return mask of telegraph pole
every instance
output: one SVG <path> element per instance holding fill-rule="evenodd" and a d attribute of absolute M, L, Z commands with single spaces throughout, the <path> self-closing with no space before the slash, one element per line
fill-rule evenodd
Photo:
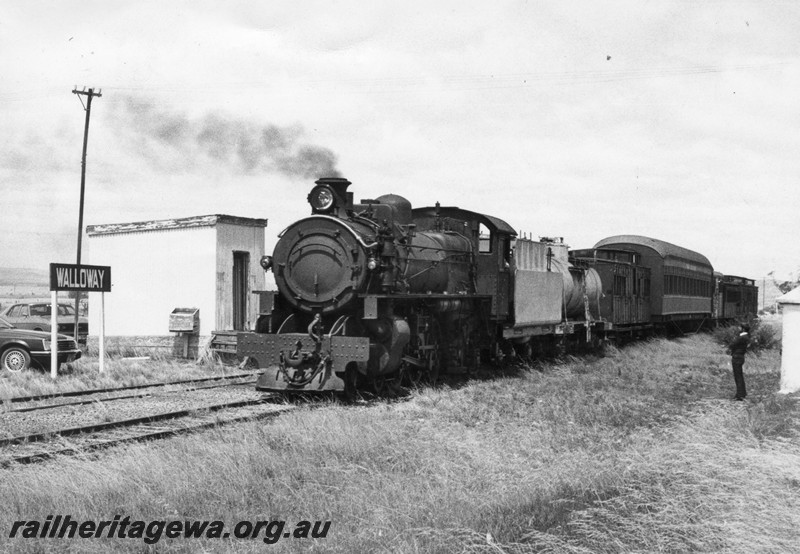
<path fill-rule="evenodd" d="M 77 265 L 81 265 L 82 234 L 85 191 L 86 157 L 88 140 L 88 134 L 91 110 L 91 106 L 93 97 L 102 97 L 101 90 L 95 92 L 93 88 L 78 90 L 76 86 L 71 93 L 78 95 L 83 106 L 83 101 L 82 96 L 87 96 L 87 101 L 84 108 L 86 113 L 83 146 L 81 170 L 81 182 L 79 212 L 78 236 L 77 245 Z M 79 314 L 80 292 L 76 292 L 75 305 L 74 338 L 77 344 L 79 335 L 78 330 Z M 57 311 L 57 306 L 54 305 L 52 309 Z"/>

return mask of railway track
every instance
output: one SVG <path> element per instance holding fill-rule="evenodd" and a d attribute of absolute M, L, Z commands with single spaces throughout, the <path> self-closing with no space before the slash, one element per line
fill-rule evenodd
<path fill-rule="evenodd" d="M 290 405 L 278 405 L 274 403 L 272 395 L 254 399 L 208 405 L 201 408 L 190 408 L 155 414 L 34 433 L 0 439 L 0 467 L 44 461 L 59 456 L 86 453 L 127 443 L 160 439 L 199 431 L 227 424 L 256 419 L 271 418 L 294 408 Z"/>
<path fill-rule="evenodd" d="M 188 412 L 208 409 L 216 405 L 229 405 L 241 402 L 251 402 L 266 398 L 264 394 L 254 390 L 251 382 L 229 381 L 223 385 L 219 383 L 189 387 L 168 387 L 144 395 L 138 394 L 109 397 L 97 396 L 85 397 L 76 402 L 41 405 L 24 405 L 0 412 L 0 446 L 13 443 L 14 437 L 56 434 L 62 430 L 103 424 L 107 422 L 133 420 L 140 418 L 158 418 L 159 414 Z"/>
<path fill-rule="evenodd" d="M 169 393 L 185 392 L 235 386 L 253 385 L 256 381 L 251 374 L 245 374 L 238 376 L 233 376 L 222 378 L 214 378 L 214 380 L 226 379 L 231 381 L 221 383 L 207 384 L 185 387 L 188 384 L 209 382 L 209 379 L 190 380 L 164 384 L 134 386 L 87 392 L 83 395 L 71 394 L 69 397 L 84 396 L 84 399 L 65 402 L 50 402 L 54 399 L 63 398 L 63 395 L 49 396 L 42 401 L 38 400 L 24 402 L 22 406 L 9 408 L 3 411 L 7 413 L 16 412 L 28 412 L 72 406 L 76 406 L 146 397 L 152 396 L 153 392 L 145 389 L 155 388 L 170 389 Z M 115 392 L 122 393 L 128 390 L 138 390 L 142 391 L 131 394 L 114 394 Z M 235 378 L 236 382 L 230 382 Z M 172 386 L 181 387 L 176 389 Z"/>
<path fill-rule="evenodd" d="M 9 398 L 3 401 L 13 404 L 18 403 L 25 403 L 55 399 L 95 395 L 108 394 L 133 390 L 139 390 L 172 386 L 238 379 L 257 376 L 261 372 L 247 372 L 230 375 L 218 376 L 184 380 L 173 381 L 169 381 L 122 387 L 100 388 L 75 391 L 69 391 L 36 395 L 13 397 Z"/>
<path fill-rule="evenodd" d="M 285 396 L 258 392 L 252 388 L 258 371 L 225 376 L 121 387 L 22 397 L 8 398 L 0 412 L 0 468 L 42 461 L 61 456 L 86 454 L 121 444 L 161 439 L 204 430 L 227 424 L 257 419 L 271 418 L 293 409 L 295 405 L 282 403 Z"/>

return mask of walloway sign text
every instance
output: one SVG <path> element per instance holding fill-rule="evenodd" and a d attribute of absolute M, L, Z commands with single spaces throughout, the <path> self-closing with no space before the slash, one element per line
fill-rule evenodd
<path fill-rule="evenodd" d="M 72 291 L 105 292 L 111 292 L 111 268 L 107 266 L 101 266 L 68 264 L 50 263 L 50 291 Z"/>

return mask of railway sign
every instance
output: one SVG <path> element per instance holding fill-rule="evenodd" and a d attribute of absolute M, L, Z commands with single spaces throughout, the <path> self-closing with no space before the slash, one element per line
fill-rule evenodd
<path fill-rule="evenodd" d="M 50 291 L 57 291 L 111 292 L 111 266 L 102 266 L 71 264 L 50 263 Z"/>
<path fill-rule="evenodd" d="M 50 263 L 51 316 L 51 339 L 50 343 L 51 359 L 51 378 L 56 379 L 58 367 L 58 326 L 57 322 L 58 306 L 58 291 L 101 292 L 99 347 L 99 372 L 104 373 L 105 345 L 105 319 L 104 315 L 105 309 L 104 297 L 106 292 L 111 292 L 111 266 L 103 266 L 72 264 Z M 77 327 L 77 309 L 76 311 L 76 329 Z"/>

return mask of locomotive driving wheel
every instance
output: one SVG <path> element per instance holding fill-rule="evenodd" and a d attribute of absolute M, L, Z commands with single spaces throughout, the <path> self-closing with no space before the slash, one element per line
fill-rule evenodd
<path fill-rule="evenodd" d="M 417 384 L 424 384 L 435 385 L 439 381 L 441 365 L 442 365 L 441 352 L 441 329 L 438 321 L 431 316 L 420 328 L 417 335 L 417 339 L 416 358 L 421 362 L 421 366 L 416 370 L 416 379 L 411 378 Z"/>
<path fill-rule="evenodd" d="M 441 361 L 439 355 L 439 342 L 437 341 L 431 344 L 435 347 L 428 353 L 426 360 L 427 380 L 431 385 L 437 384 L 440 374 Z"/>
<path fill-rule="evenodd" d="M 359 398 L 358 386 L 359 376 L 357 367 L 352 363 L 347 366 L 344 375 L 344 388 L 343 395 L 346 402 L 351 404 L 356 402 Z"/>

